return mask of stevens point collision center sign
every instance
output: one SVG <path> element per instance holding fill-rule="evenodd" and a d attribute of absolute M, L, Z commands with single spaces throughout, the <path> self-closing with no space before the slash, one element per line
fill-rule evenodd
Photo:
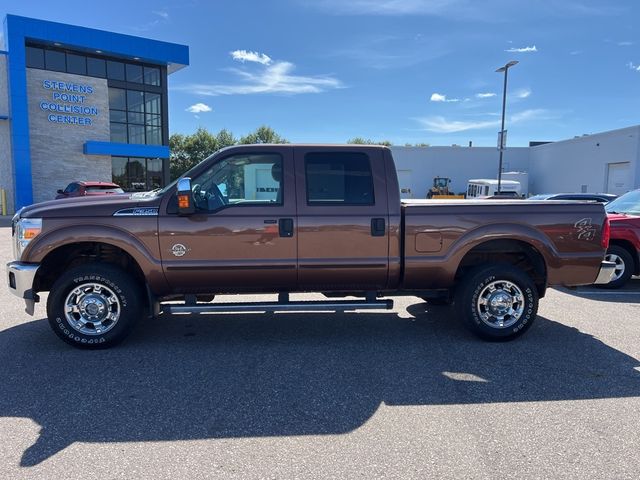
<path fill-rule="evenodd" d="M 47 93 L 49 98 L 40 102 L 40 109 L 48 113 L 47 118 L 48 122 L 85 126 L 92 125 L 92 117 L 99 114 L 98 108 L 91 104 L 94 91 L 94 87 L 90 85 L 44 79 L 42 82 L 42 87 Z"/>

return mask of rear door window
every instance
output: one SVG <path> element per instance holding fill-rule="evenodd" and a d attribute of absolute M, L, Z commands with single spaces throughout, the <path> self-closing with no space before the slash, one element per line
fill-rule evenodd
<path fill-rule="evenodd" d="M 372 171 L 369 158 L 365 153 L 355 152 L 314 152 L 305 154 L 306 197 L 308 205 L 374 205 L 375 203 Z"/>

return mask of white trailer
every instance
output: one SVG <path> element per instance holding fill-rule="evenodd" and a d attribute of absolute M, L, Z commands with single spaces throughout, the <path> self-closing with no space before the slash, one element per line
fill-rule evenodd
<path fill-rule="evenodd" d="M 498 192 L 498 179 L 472 179 L 468 181 L 467 188 L 467 198 L 485 198 L 493 196 Z M 520 182 L 512 180 L 501 180 L 501 193 L 515 193 L 519 198 L 521 195 L 521 187 Z"/>

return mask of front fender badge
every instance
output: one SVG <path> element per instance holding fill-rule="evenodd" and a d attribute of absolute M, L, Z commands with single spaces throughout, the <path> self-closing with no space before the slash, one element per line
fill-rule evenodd
<path fill-rule="evenodd" d="M 185 245 L 181 244 L 174 244 L 171 248 L 171 250 L 170 250 L 173 255 L 177 257 L 181 257 L 185 255 L 189 250 Z"/>

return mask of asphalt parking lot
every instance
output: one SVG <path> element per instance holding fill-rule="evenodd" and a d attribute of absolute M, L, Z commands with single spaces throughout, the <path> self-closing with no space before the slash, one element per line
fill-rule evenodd
<path fill-rule="evenodd" d="M 394 311 L 338 314 L 240 314 L 166 317 L 141 323 L 133 335 L 118 348 L 102 351 L 79 351 L 63 343 L 49 330 L 43 304 L 37 305 L 35 318 L 24 314 L 22 302 L 0 286 L 0 469 L 2 478 L 222 478 L 226 479 L 299 478 L 637 478 L 640 465 L 640 281 L 636 278 L 627 290 L 611 292 L 589 288 L 549 291 L 533 327 L 519 340 L 505 344 L 485 343 L 468 334 L 453 318 L 449 307 L 433 307 L 414 297 L 397 297 Z M 0 228 L 1 262 L 10 261 L 9 228 Z"/>

